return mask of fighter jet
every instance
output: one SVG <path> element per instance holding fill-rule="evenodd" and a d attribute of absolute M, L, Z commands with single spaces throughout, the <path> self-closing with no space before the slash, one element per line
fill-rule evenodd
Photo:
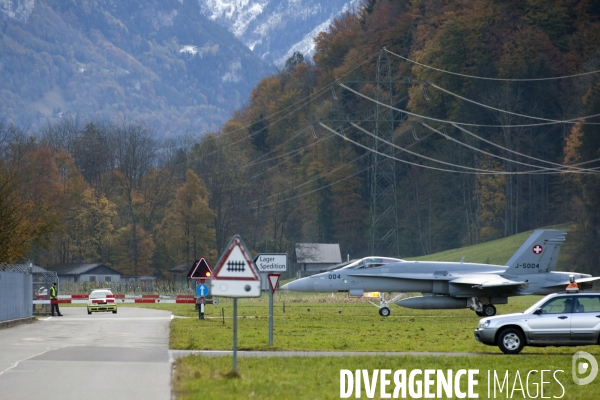
<path fill-rule="evenodd" d="M 451 309 L 470 308 L 479 316 L 492 316 L 496 314 L 495 304 L 507 304 L 508 297 L 533 294 L 544 295 L 565 290 L 572 275 L 581 290 L 590 289 L 594 281 L 600 278 L 585 274 L 554 271 L 560 249 L 565 240 L 566 231 L 546 229 L 548 230 L 535 230 L 505 265 L 495 265 L 459 262 L 410 261 L 396 259 L 370 257 L 359 260 L 344 267 L 293 281 L 283 286 L 280 290 L 303 292 L 348 292 L 350 296 L 363 296 L 365 292 L 380 292 L 378 309 L 381 316 L 389 316 L 391 302 L 403 307 L 417 309 Z M 392 299 L 386 300 L 384 292 L 400 293 Z M 404 298 L 406 293 L 422 292 L 422 296 Z"/>

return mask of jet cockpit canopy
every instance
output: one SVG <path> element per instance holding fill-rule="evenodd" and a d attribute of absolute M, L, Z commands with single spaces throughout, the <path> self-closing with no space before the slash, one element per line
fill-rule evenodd
<path fill-rule="evenodd" d="M 377 267 L 384 265 L 396 263 L 403 262 L 404 260 L 394 258 L 382 257 L 368 257 L 361 259 L 351 263 L 348 265 L 340 268 L 344 270 L 351 269 L 361 269 Z"/>

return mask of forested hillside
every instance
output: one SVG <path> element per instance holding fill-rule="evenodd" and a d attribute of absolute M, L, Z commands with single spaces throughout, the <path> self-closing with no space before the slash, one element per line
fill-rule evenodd
<path fill-rule="evenodd" d="M 155 143 L 142 125 L 109 123 L 78 126 L 75 120 L 64 120 L 40 132 L 33 140 L 19 135 L 17 126 L 3 126 L 5 188 L 20 187 L 2 200 L 8 205 L 20 208 L 23 219 L 13 223 L 29 237 L 52 244 L 47 251 L 36 245 L 27 254 L 41 264 L 77 257 L 106 261 L 128 273 L 157 272 L 200 254 L 214 259 L 234 234 L 240 233 L 252 251 L 289 252 L 297 242 L 339 242 L 343 253 L 356 257 L 369 254 L 372 198 L 395 190 L 395 212 L 380 217 L 398 227 L 398 243 L 377 252 L 410 257 L 481 242 L 556 223 L 574 222 L 575 232 L 566 239 L 580 248 L 562 269 L 600 274 L 600 134 L 600 66 L 598 48 L 600 37 L 600 5 L 592 1 L 405 1 L 371 0 L 357 13 L 346 13 L 317 37 L 314 63 L 305 62 L 300 53 L 289 59 L 284 70 L 259 82 L 246 105 L 223 128 L 199 142 Z M 389 158 L 395 181 L 373 191 L 375 166 Z M 54 174 L 43 180 L 29 170 Z M 390 140 L 374 140 L 389 130 Z"/>
<path fill-rule="evenodd" d="M 0 16 L 0 117 L 15 124 L 39 129 L 48 121 L 68 115 L 82 119 L 137 121 L 151 126 L 159 137 L 178 135 L 187 132 L 204 132 L 217 129 L 231 116 L 233 110 L 242 106 L 254 85 L 272 70 L 229 32 L 203 16 L 197 1 L 155 0 L 142 2 L 129 0 L 112 1 L 62 0 L 21 0 L 0 5 L 10 8 Z"/>

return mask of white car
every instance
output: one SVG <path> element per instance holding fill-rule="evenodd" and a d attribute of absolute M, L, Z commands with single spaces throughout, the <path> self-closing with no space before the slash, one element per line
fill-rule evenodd
<path fill-rule="evenodd" d="M 113 315 L 117 313 L 117 305 L 115 301 L 115 297 L 110 289 L 98 289 L 92 291 L 89 296 L 89 302 L 87 306 L 88 315 L 94 312 L 107 312 L 112 311 Z"/>

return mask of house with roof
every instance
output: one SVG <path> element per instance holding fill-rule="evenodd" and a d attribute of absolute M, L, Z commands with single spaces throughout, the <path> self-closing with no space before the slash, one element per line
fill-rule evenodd
<path fill-rule="evenodd" d="M 305 243 L 298 243 L 295 245 L 296 267 L 296 274 L 298 278 L 309 276 L 318 273 L 322 270 L 340 263 L 342 262 L 341 253 L 339 244 Z"/>
<path fill-rule="evenodd" d="M 38 295 L 45 294 L 53 282 L 56 282 L 57 278 L 56 272 L 47 270 L 32 263 L 32 262 L 21 264 L 16 264 L 15 266 L 22 269 L 26 269 L 31 271 L 33 287 L 33 291 Z"/>
<path fill-rule="evenodd" d="M 47 269 L 56 272 L 60 281 L 63 282 L 116 282 L 121 280 L 122 274 L 118 271 L 102 263 L 75 263 L 71 264 L 59 264 L 48 266 Z"/>

